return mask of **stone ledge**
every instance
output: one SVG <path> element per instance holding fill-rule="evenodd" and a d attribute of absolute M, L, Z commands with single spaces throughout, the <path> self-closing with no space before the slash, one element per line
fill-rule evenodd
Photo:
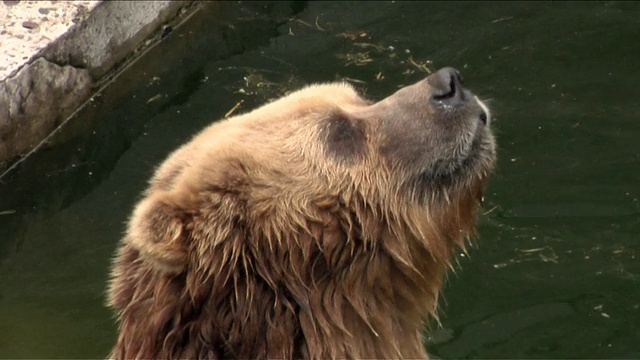
<path fill-rule="evenodd" d="M 29 152 L 66 118 L 91 96 L 94 84 L 143 44 L 146 39 L 160 28 L 162 24 L 176 17 L 180 9 L 190 4 L 192 0 L 178 1 L 77 1 L 46 2 L 42 1 L 4 1 L 0 6 L 0 16 L 6 20 L 0 33 L 0 44 L 4 58 L 0 58 L 0 167 Z"/>
<path fill-rule="evenodd" d="M 71 115 L 90 95 L 92 87 L 92 80 L 87 69 L 78 69 L 71 66 L 60 67 L 42 58 L 39 58 L 32 63 L 22 68 L 15 76 L 0 82 L 0 164 L 32 149 L 43 139 L 65 118 Z"/>

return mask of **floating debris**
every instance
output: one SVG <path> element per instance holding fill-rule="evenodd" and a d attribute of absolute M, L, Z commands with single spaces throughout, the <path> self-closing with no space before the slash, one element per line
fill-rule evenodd
<path fill-rule="evenodd" d="M 492 23 L 496 23 L 504 21 L 506 21 L 514 19 L 514 17 L 510 16 L 508 17 L 504 17 L 496 19 L 490 22 Z"/>
<path fill-rule="evenodd" d="M 315 26 L 308 23 L 302 20 L 298 19 L 294 19 L 293 21 L 308 27 L 314 29 L 321 31 L 325 31 L 326 30 L 319 26 L 318 21 L 319 17 L 316 17 L 315 22 Z M 291 33 L 291 28 L 290 31 Z"/>
<path fill-rule="evenodd" d="M 373 61 L 368 52 L 356 52 L 358 53 L 342 54 L 336 54 L 336 58 L 346 61 L 344 65 L 347 66 L 351 65 L 362 66 L 367 64 Z"/>
<path fill-rule="evenodd" d="M 428 74 L 432 74 L 434 72 L 433 71 L 427 64 L 431 63 L 430 59 L 424 62 L 417 62 L 410 56 L 408 59 L 409 63 L 415 67 L 419 70 Z"/>
<path fill-rule="evenodd" d="M 359 42 L 355 42 L 357 43 L 353 43 L 353 46 L 364 48 L 372 48 L 380 52 L 389 51 L 390 51 L 388 47 L 385 47 L 381 45 L 371 43 Z"/>
<path fill-rule="evenodd" d="M 148 104 L 154 101 L 156 101 L 162 98 L 162 94 L 158 94 L 152 97 L 148 100 L 147 100 L 146 104 Z"/>
<path fill-rule="evenodd" d="M 360 84 L 366 84 L 366 81 L 361 80 L 348 77 L 342 77 L 342 80 L 345 80 L 349 82 Z"/>
<path fill-rule="evenodd" d="M 244 101 L 245 100 L 241 100 L 235 104 L 227 113 L 225 113 L 224 117 L 227 118 L 233 114 L 240 106 Z"/>

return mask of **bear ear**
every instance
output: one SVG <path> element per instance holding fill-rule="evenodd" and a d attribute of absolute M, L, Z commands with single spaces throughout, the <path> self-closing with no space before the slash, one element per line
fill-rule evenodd
<path fill-rule="evenodd" d="M 172 201 L 168 193 L 155 193 L 140 202 L 136 207 L 130 220 L 126 239 L 133 247 L 139 251 L 142 257 L 158 270 L 171 273 L 181 273 L 187 264 L 187 249 L 186 242 L 187 234 L 184 224 L 185 212 Z"/>

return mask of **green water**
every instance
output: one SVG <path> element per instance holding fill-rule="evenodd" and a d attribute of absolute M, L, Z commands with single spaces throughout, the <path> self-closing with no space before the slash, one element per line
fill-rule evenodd
<path fill-rule="evenodd" d="M 473 92 L 490 99 L 499 145 L 500 164 L 487 193 L 476 246 L 459 259 L 461 267 L 447 280 L 441 327 L 436 327 L 427 342 L 430 353 L 443 358 L 640 358 L 640 70 L 640 3 L 416 3 L 280 3 L 273 5 L 256 4 L 215 6 L 207 2 L 195 16 L 122 74 L 52 139 L 51 146 L 35 153 L 0 181 L 0 358 L 104 358 L 115 338 L 113 315 L 103 305 L 110 260 L 129 213 L 155 166 L 171 151 L 201 128 L 233 109 L 242 112 L 310 82 L 347 79 L 374 100 L 426 76 L 428 71 L 449 65 L 459 68 Z"/>

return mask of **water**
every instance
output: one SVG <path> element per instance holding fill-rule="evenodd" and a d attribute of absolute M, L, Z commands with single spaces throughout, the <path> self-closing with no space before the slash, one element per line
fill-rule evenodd
<path fill-rule="evenodd" d="M 112 314 L 102 305 L 110 260 L 129 213 L 155 166 L 171 151 L 205 125 L 231 111 L 242 112 L 309 82 L 347 79 L 374 100 L 426 76 L 427 72 L 449 64 L 459 69 L 472 90 L 491 101 L 500 149 L 499 167 L 488 190 L 476 247 L 470 250 L 471 259 L 460 255 L 461 268 L 447 281 L 441 327 L 436 327 L 427 342 L 430 353 L 443 358 L 639 358 L 640 350 L 640 120 L 637 60 L 640 55 L 640 3 L 328 3 L 217 5 L 208 3 L 187 23 L 122 74 L 51 140 L 52 145 L 38 152 L 0 180 L 0 358 L 104 358 L 116 337 Z"/>

